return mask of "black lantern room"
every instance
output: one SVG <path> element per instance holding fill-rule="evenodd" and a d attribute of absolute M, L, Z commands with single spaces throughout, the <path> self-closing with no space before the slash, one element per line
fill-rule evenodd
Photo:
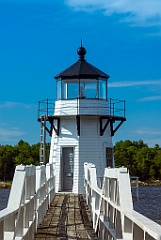
<path fill-rule="evenodd" d="M 57 100 L 63 100 L 79 98 L 80 99 L 86 98 L 87 99 L 102 99 L 107 100 L 108 96 L 107 92 L 107 86 L 109 75 L 108 75 L 92 65 L 85 60 L 86 49 L 81 45 L 77 50 L 79 57 L 78 61 L 62 72 L 55 76 L 57 89 Z"/>

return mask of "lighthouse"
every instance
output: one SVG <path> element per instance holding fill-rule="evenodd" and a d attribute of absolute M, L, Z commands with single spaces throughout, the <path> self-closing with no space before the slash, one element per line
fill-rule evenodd
<path fill-rule="evenodd" d="M 43 161 L 45 154 L 45 143 L 46 129 L 51 137 L 51 142 L 49 163 L 53 163 L 55 174 L 55 186 L 56 192 L 63 191 L 69 191 L 75 193 L 80 193 L 84 192 L 84 162 L 92 162 L 97 167 L 97 175 L 100 179 L 103 176 L 105 167 L 114 167 L 113 148 L 112 138 L 123 122 L 126 121 L 125 114 L 125 101 L 109 99 L 108 94 L 108 85 L 109 75 L 99 69 L 86 61 L 86 50 L 82 45 L 77 49 L 78 59 L 75 63 L 55 76 L 56 86 L 56 99 L 53 108 L 53 113 L 49 114 L 49 109 L 52 109 L 50 100 L 45 100 L 45 110 L 42 115 L 42 108 L 41 106 L 44 102 L 40 101 L 39 104 L 39 113 L 40 115 L 38 119 L 41 125 L 40 136 L 40 157 Z M 46 127 L 49 122 L 50 128 Z"/>

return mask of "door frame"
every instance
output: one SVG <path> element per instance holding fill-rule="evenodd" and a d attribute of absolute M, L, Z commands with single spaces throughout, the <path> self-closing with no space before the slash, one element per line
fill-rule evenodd
<path fill-rule="evenodd" d="M 61 150 L 61 157 L 60 155 L 61 160 L 60 165 L 60 181 L 61 179 L 60 183 L 60 187 L 61 191 L 67 191 L 65 190 L 64 189 L 64 174 L 63 169 L 64 171 L 64 165 L 63 167 L 64 163 L 63 154 L 63 149 L 68 148 L 72 148 L 73 150 L 73 177 L 72 182 L 73 180 L 72 186 L 74 183 L 74 173 L 75 157 L 75 146 L 73 145 L 63 145 L 65 146 L 61 146 L 60 152 Z M 72 192 L 72 189 L 71 190 Z"/>

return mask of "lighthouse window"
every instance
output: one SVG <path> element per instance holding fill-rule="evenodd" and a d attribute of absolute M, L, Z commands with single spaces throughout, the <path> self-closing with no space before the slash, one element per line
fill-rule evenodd
<path fill-rule="evenodd" d="M 80 83 L 79 92 L 79 98 L 83 98 L 81 99 L 86 98 L 85 89 L 85 84 L 84 83 Z"/>
<path fill-rule="evenodd" d="M 78 96 L 78 83 L 68 83 L 68 99 L 77 98 Z"/>
<path fill-rule="evenodd" d="M 58 80 L 57 83 L 57 99 L 61 99 L 61 80 Z"/>
<path fill-rule="evenodd" d="M 62 95 L 62 99 L 73 99 L 78 97 L 78 83 L 76 82 L 73 81 L 75 80 L 66 80 L 62 81 L 62 90 L 63 88 Z"/>
<path fill-rule="evenodd" d="M 113 148 L 108 148 L 107 146 L 106 151 L 106 167 L 113 167 Z"/>
<path fill-rule="evenodd" d="M 107 100 L 107 81 L 104 79 L 64 79 L 62 80 L 58 80 L 57 83 L 57 99 L 74 99 L 78 98 L 85 99 L 102 99 Z"/>
<path fill-rule="evenodd" d="M 79 97 L 82 98 L 89 98 L 87 99 L 93 98 L 91 99 L 95 98 L 98 98 L 98 90 L 97 92 L 98 86 L 98 81 L 93 79 L 80 79 L 79 90 Z"/>
<path fill-rule="evenodd" d="M 99 99 L 105 99 L 106 101 L 107 97 L 107 92 L 106 81 L 104 80 L 99 80 Z"/>
<path fill-rule="evenodd" d="M 67 82 L 63 82 L 63 99 L 67 99 L 68 97 L 68 86 Z"/>
<path fill-rule="evenodd" d="M 91 82 L 93 83 L 86 83 L 85 86 L 85 93 L 87 98 L 97 98 L 98 94 L 97 96 L 97 86 L 96 82 Z"/>

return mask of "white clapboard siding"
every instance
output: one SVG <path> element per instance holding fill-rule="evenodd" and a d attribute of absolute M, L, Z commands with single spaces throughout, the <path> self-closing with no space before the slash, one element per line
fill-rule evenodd
<path fill-rule="evenodd" d="M 97 172 L 97 176 L 99 177 L 103 176 L 103 170 L 106 166 L 105 149 L 105 147 L 112 147 L 112 139 L 111 139 L 109 127 L 106 130 L 103 136 L 100 136 L 99 129 L 99 118 L 97 117 L 81 117 L 81 131 L 79 145 L 80 152 L 79 154 L 80 164 L 79 169 L 80 167 L 80 172 L 81 176 L 83 174 L 84 162 L 92 162 L 95 166 L 96 164 Z M 82 187 L 84 186 L 79 186 Z"/>
<path fill-rule="evenodd" d="M 98 116 L 89 116 L 91 117 L 83 116 L 80 117 L 80 136 L 77 135 L 77 131 L 76 116 L 60 116 L 60 133 L 58 137 L 53 131 L 51 143 L 50 161 L 55 162 L 55 168 L 56 180 L 55 178 L 56 186 L 56 191 L 61 191 L 61 151 L 62 147 L 74 147 L 74 165 L 73 188 L 73 192 L 77 193 L 78 192 L 83 192 L 84 186 L 83 178 L 84 174 L 84 163 L 88 161 L 96 165 L 98 178 L 99 177 L 103 176 L 103 170 L 106 166 L 105 147 L 112 147 L 112 139 L 110 133 L 110 129 L 109 125 L 105 131 L 103 136 L 100 136 L 100 124 Z"/>
<path fill-rule="evenodd" d="M 55 182 L 56 186 L 56 191 L 60 191 L 61 189 L 61 168 L 61 148 L 64 147 L 74 147 L 74 175 L 73 188 L 73 192 L 78 192 L 78 176 L 77 176 L 79 164 L 78 166 L 78 147 L 79 147 L 78 143 L 78 139 L 76 127 L 76 121 L 75 117 L 71 117 L 73 118 L 61 118 L 60 125 L 60 135 L 58 136 L 55 135 L 53 131 L 53 133 L 51 143 L 52 146 L 50 147 L 54 150 L 51 151 L 50 159 L 55 159 L 55 173 L 56 177 Z"/>

